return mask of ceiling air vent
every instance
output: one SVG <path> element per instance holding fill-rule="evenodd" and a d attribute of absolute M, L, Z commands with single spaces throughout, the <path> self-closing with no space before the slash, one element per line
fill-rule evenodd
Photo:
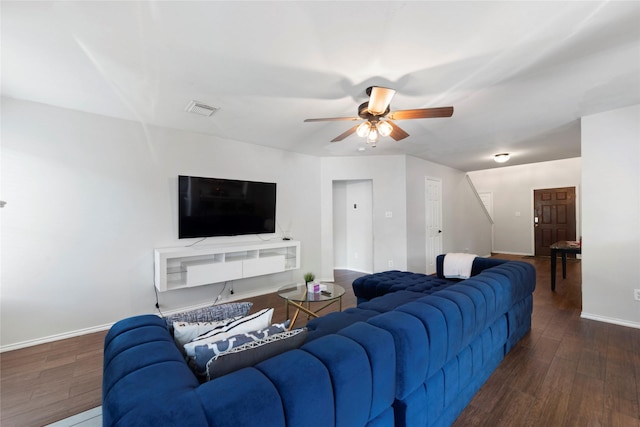
<path fill-rule="evenodd" d="M 208 117 L 214 114 L 219 108 L 213 107 L 197 101 L 192 101 L 185 107 L 185 111 L 188 112 Z"/>

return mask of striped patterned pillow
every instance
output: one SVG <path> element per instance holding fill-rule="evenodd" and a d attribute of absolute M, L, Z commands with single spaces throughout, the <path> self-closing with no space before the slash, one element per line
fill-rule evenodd
<path fill-rule="evenodd" d="M 184 345 L 185 352 L 190 357 L 195 357 L 195 347 L 199 345 L 204 345 L 225 339 L 232 336 L 258 330 L 267 328 L 271 325 L 271 321 L 274 309 L 269 307 L 231 322 L 225 326 L 213 330 Z"/>
<path fill-rule="evenodd" d="M 239 316 L 243 317 L 247 315 L 252 307 L 253 303 L 249 302 L 236 302 L 210 306 L 188 311 L 178 313 L 165 317 L 165 319 L 170 330 L 172 330 L 173 322 L 208 322 L 219 321 Z"/>

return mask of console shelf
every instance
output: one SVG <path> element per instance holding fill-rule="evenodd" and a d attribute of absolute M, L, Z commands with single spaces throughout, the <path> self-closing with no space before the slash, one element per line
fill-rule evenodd
<path fill-rule="evenodd" d="M 300 241 L 285 241 L 242 243 L 185 247 L 160 248 L 154 249 L 155 271 L 155 287 L 162 292 L 175 289 L 185 288 L 287 271 L 300 268 Z"/>

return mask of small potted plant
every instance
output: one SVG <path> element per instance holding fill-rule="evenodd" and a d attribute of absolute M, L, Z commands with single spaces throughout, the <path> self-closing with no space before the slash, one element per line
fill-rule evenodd
<path fill-rule="evenodd" d="M 320 292 L 319 291 L 319 284 L 315 282 L 315 276 L 313 273 L 309 272 L 304 275 L 304 279 L 306 284 L 307 290 L 307 292 L 312 293 Z"/>
<path fill-rule="evenodd" d="M 314 281 L 315 279 L 315 275 L 311 272 L 307 272 L 304 276 L 305 284 L 307 284 Z"/>

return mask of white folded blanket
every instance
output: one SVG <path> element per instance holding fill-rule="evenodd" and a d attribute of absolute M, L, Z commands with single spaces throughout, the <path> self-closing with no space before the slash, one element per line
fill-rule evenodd
<path fill-rule="evenodd" d="M 453 278 L 468 279 L 471 274 L 472 266 L 473 262 L 477 255 L 465 253 L 447 253 L 444 258 L 443 272 L 444 278 Z"/>

